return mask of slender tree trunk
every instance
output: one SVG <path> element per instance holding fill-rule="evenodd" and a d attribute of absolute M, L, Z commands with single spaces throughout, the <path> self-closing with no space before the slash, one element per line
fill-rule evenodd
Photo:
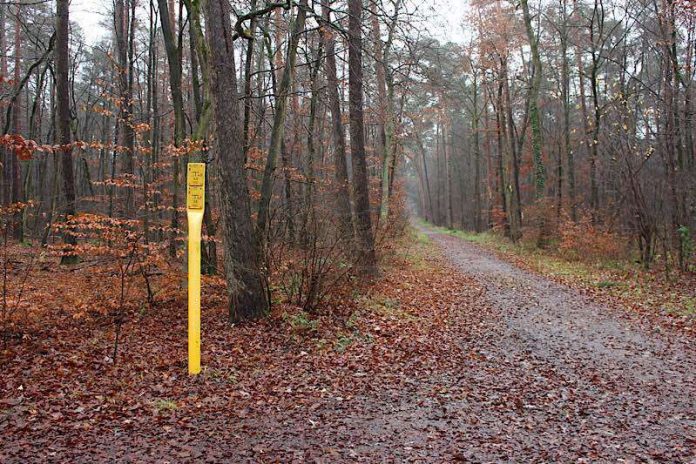
<path fill-rule="evenodd" d="M 1 205 L 8 205 L 11 201 L 11 172 L 10 157 L 14 155 L 8 150 L 3 147 L 0 150 L 2 157 L 2 165 L 3 169 L 2 176 L 2 198 Z M 3 77 L 8 75 L 7 47 L 6 30 L 6 13 L 7 5 L 0 5 L 0 72 Z M 6 126 L 5 113 L 0 110 L 0 123 L 4 129 Z"/>
<path fill-rule="evenodd" d="M 501 77 L 503 80 L 503 100 L 501 103 L 505 109 L 507 117 L 507 121 L 503 120 L 503 127 L 507 127 L 507 134 L 508 142 L 506 145 L 507 158 L 504 168 L 506 174 L 506 178 L 509 183 L 506 187 L 509 193 L 506 197 L 508 201 L 507 211 L 510 229 L 510 236 L 513 241 L 518 241 L 521 237 L 521 228 L 522 224 L 521 209 L 521 198 L 519 178 L 519 156 L 515 143 L 515 136 L 513 115 L 509 84 L 508 67 L 506 58 L 502 63 Z"/>
<path fill-rule="evenodd" d="M 362 14 L 363 8 L 361 0 L 348 0 L 349 21 L 348 28 L 349 62 L 349 106 L 351 155 L 353 171 L 353 187 L 356 215 L 356 229 L 360 254 L 360 261 L 368 275 L 375 275 L 377 271 L 377 260 L 375 250 L 370 207 L 369 188 L 365 148 L 363 104 L 362 34 Z"/>
<path fill-rule="evenodd" d="M 315 57 L 313 66 L 310 71 L 311 95 L 309 106 L 309 117 L 307 127 L 307 141 L 306 172 L 305 176 L 307 181 L 304 191 L 304 209 L 302 243 L 302 247 L 307 247 L 310 230 L 310 225 L 314 218 L 314 196 L 315 169 L 316 151 L 315 136 L 318 107 L 320 93 L 319 82 L 319 70 L 323 53 L 323 42 L 320 42 Z"/>
<path fill-rule="evenodd" d="M 185 133 L 185 118 L 182 89 L 182 74 L 181 51 L 174 31 L 172 18 L 173 12 L 169 11 L 167 0 L 158 0 L 162 31 L 168 63 L 170 87 L 174 112 L 174 146 L 179 147 L 183 144 Z M 176 237 L 179 226 L 178 209 L 179 171 L 179 159 L 175 155 L 173 159 L 173 183 L 172 202 L 171 231 L 169 246 L 170 255 L 174 256 L 176 252 Z"/>
<path fill-rule="evenodd" d="M 570 74 L 569 69 L 570 65 L 568 55 L 568 27 L 567 0 L 561 0 L 561 12 L 562 16 L 561 37 L 561 55 L 562 63 L 561 76 L 563 108 L 563 153 L 565 154 L 567 165 L 568 200 L 570 208 L 571 220 L 577 222 L 577 211 L 575 185 L 574 151 L 570 142 Z"/>
<path fill-rule="evenodd" d="M 599 206 L 599 191 L 597 173 L 601 111 L 599 104 L 599 71 L 601 56 L 601 42 L 603 37 L 604 25 L 604 3 L 600 0 L 595 0 L 589 27 L 590 50 L 591 54 L 590 85 L 593 108 L 592 136 L 589 142 L 590 146 L 590 205 L 592 220 L 594 224 L 598 219 L 597 215 Z"/>
<path fill-rule="evenodd" d="M 583 49 L 580 43 L 582 38 L 578 36 L 574 54 L 575 56 L 576 66 L 578 74 L 578 84 L 580 105 L 581 109 L 582 127 L 581 145 L 584 145 L 586 154 L 589 156 L 591 151 L 591 142 L 589 138 L 590 134 L 589 119 L 585 87 L 585 73 L 582 59 Z M 580 15 L 580 10 L 578 7 L 577 0 L 573 0 L 573 14 L 578 20 Z"/>
<path fill-rule="evenodd" d="M 251 18 L 249 34 L 252 38 L 247 40 L 246 58 L 244 64 L 244 98 L 244 115 L 243 124 L 245 153 L 248 152 L 249 147 L 251 111 L 253 103 L 252 96 L 252 70 L 253 56 L 256 42 L 255 37 L 255 33 L 257 22 L 257 18 Z M 256 8 L 256 0 L 251 0 L 250 9 L 253 10 Z"/>
<path fill-rule="evenodd" d="M 189 38 L 190 68 L 194 108 L 196 124 L 196 131 L 197 131 L 202 119 L 204 108 L 203 97 L 201 94 L 201 85 L 199 71 L 199 65 L 197 53 L 196 34 L 191 25 L 189 28 Z"/>
<path fill-rule="evenodd" d="M 599 138 L 601 115 L 599 104 L 598 62 L 593 58 L 593 62 L 590 74 L 590 85 L 592 97 L 593 111 L 592 137 L 590 143 L 590 205 L 593 221 L 597 222 L 597 213 L 599 206 L 599 193 L 597 175 L 597 167 Z"/>
<path fill-rule="evenodd" d="M 346 151 L 345 133 L 342 121 L 341 106 L 338 88 L 339 84 L 336 68 L 336 60 L 335 37 L 330 25 L 330 0 L 323 0 L 322 6 L 323 24 L 322 38 L 326 52 L 325 70 L 327 78 L 327 91 L 332 123 L 332 134 L 334 149 L 334 158 L 335 178 L 337 186 L 336 198 L 337 210 L 337 215 L 339 219 L 339 227 L 343 235 L 348 241 L 352 241 L 354 235 L 351 208 Z"/>
<path fill-rule="evenodd" d="M 426 200 L 427 207 L 425 217 L 427 221 L 434 223 L 435 221 L 433 203 L 427 165 L 426 152 L 424 144 L 420 135 L 420 130 L 415 131 L 416 142 L 418 146 L 423 170 Z"/>
<path fill-rule="evenodd" d="M 127 57 L 128 69 L 127 73 L 128 77 L 126 91 L 126 100 L 124 103 L 127 109 L 127 116 L 124 122 L 124 147 L 126 150 L 126 166 L 124 171 L 131 176 L 129 182 L 131 186 L 127 189 L 126 208 L 126 217 L 130 218 L 135 216 L 135 191 L 134 186 L 136 185 L 135 168 L 135 138 L 134 97 L 135 73 L 135 32 L 136 20 L 135 16 L 136 6 L 136 0 L 128 0 L 130 3 L 130 11 L 127 15 L 126 21 L 126 25 L 128 33 L 128 53 Z"/>
<path fill-rule="evenodd" d="M 472 86 L 472 117 L 471 119 L 472 141 L 474 160 L 474 198 L 475 206 L 474 227 L 476 232 L 482 232 L 482 218 L 481 183 L 481 161 L 479 127 L 479 122 L 480 116 L 478 104 L 479 97 L 478 76 L 476 70 L 472 70 L 473 77 Z"/>
<path fill-rule="evenodd" d="M 435 217 L 435 223 L 439 226 L 441 226 L 443 222 L 442 215 L 442 196 L 441 192 L 443 186 L 440 147 L 440 124 L 436 124 L 435 139 L 435 150 L 434 154 L 435 162 L 435 204 L 436 208 Z"/>
<path fill-rule="evenodd" d="M 265 250 L 267 243 L 270 218 L 270 208 L 273 186 L 273 178 L 276 168 L 278 156 L 282 150 L 287 112 L 288 96 L 292 87 L 292 81 L 296 63 L 298 43 L 305 26 L 307 0 L 301 0 L 295 20 L 287 50 L 287 57 L 281 80 L 277 91 L 275 112 L 268 155 L 262 181 L 257 221 L 257 232 L 261 252 Z"/>
<path fill-rule="evenodd" d="M 529 112 L 532 135 L 532 141 L 535 196 L 537 199 L 542 198 L 545 194 L 545 179 L 546 175 L 542 158 L 542 129 L 541 116 L 539 108 L 539 94 L 541 85 L 542 73 L 542 64 L 538 47 L 538 41 L 534 33 L 531 14 L 529 9 L 528 0 L 521 0 L 520 3 L 522 7 L 526 33 L 530 46 L 533 66 L 532 71 L 532 82 L 529 96 L 530 100 L 529 107 Z"/>
<path fill-rule="evenodd" d="M 446 226 L 451 229 L 453 225 L 452 198 L 452 189 L 451 156 L 450 150 L 448 148 L 448 139 L 449 141 L 447 126 L 447 122 L 444 122 L 442 126 L 442 143 L 444 158 L 445 180 L 445 197 L 446 209 L 445 213 L 446 219 Z"/>
<path fill-rule="evenodd" d="M 20 17 L 20 9 L 17 5 L 15 20 L 14 49 L 14 83 L 16 87 L 15 96 L 10 103 L 12 110 L 12 131 L 16 134 L 22 134 L 22 125 L 21 121 L 22 109 L 20 94 L 22 90 L 21 75 L 22 53 L 22 41 Z M 17 155 L 11 152 L 9 159 L 11 178 L 11 203 L 20 203 L 22 199 L 21 167 L 20 161 Z M 23 238 L 23 231 L 21 219 L 21 213 L 17 213 L 14 217 L 12 228 L 14 238 L 20 242 Z"/>
<path fill-rule="evenodd" d="M 382 225 L 386 225 L 389 213 L 389 203 L 390 167 L 392 163 L 393 151 L 393 126 L 391 110 L 392 105 L 388 103 L 389 95 L 387 94 L 385 54 L 380 32 L 379 18 L 375 13 L 371 13 L 371 23 L 373 38 L 374 56 L 375 60 L 379 118 L 378 123 L 378 145 L 381 155 L 382 161 L 381 184 L 380 211 L 380 220 Z"/>
<path fill-rule="evenodd" d="M 76 209 L 75 189 L 73 171 L 70 123 L 70 107 L 68 72 L 69 68 L 69 0 L 57 0 L 56 25 L 56 47 L 55 52 L 56 74 L 56 92 L 58 136 L 58 140 L 61 147 L 62 172 L 63 176 L 63 186 L 66 202 L 65 213 L 68 218 L 75 215 Z M 75 236 L 69 233 L 64 238 L 67 245 L 66 251 L 70 252 L 76 244 Z M 61 264 L 74 264 L 77 260 L 77 254 L 63 255 Z"/>

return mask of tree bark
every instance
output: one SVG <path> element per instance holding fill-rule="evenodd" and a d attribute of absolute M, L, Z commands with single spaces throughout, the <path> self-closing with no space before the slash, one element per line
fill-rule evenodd
<path fill-rule="evenodd" d="M 532 82 L 529 97 L 530 101 L 529 106 L 529 112 L 532 135 L 535 198 L 542 198 L 545 194 L 545 179 L 546 175 L 542 159 L 542 132 L 541 117 L 539 107 L 539 93 L 541 84 L 542 72 L 542 64 L 538 47 L 538 41 L 534 33 L 531 15 L 528 4 L 528 0 L 520 0 L 523 11 L 523 15 L 527 37 L 530 44 L 532 59 Z"/>
<path fill-rule="evenodd" d="M 381 176 L 380 219 L 382 226 L 386 225 L 389 213 L 390 177 L 390 169 L 394 155 L 393 138 L 393 106 L 390 102 L 390 97 L 387 93 L 386 75 L 387 71 L 386 56 L 381 38 L 379 19 L 374 11 L 371 15 L 371 25 L 373 37 L 374 55 L 375 61 L 379 119 L 378 124 L 379 139 L 378 139 L 382 162 Z"/>
<path fill-rule="evenodd" d="M 265 250 L 268 239 L 267 235 L 270 219 L 270 207 L 273 185 L 273 177 L 276 169 L 278 157 L 283 147 L 283 142 L 288 98 L 292 85 L 292 81 L 296 63 L 299 40 L 305 26 L 307 0 L 301 0 L 298 9 L 287 50 L 287 58 L 276 96 L 276 104 L 270 144 L 262 181 L 257 221 L 257 233 L 261 251 Z"/>
<path fill-rule="evenodd" d="M 2 154 L 2 177 L 3 181 L 2 190 L 2 205 L 8 205 L 11 201 L 11 182 L 12 184 L 10 165 L 10 156 L 14 155 L 8 150 L 3 147 L 0 150 Z M 8 75 L 8 68 L 7 53 L 4 51 L 7 50 L 6 37 L 6 13 L 7 5 L 0 5 L 0 52 L 0 73 L 3 77 Z M 6 126 L 5 116 L 2 114 L 0 122 L 3 128 Z"/>
<path fill-rule="evenodd" d="M 326 52 L 325 70 L 327 78 L 327 90 L 332 123 L 332 133 L 334 149 L 334 158 L 335 178 L 337 186 L 336 198 L 339 227 L 342 234 L 349 242 L 353 240 L 354 235 L 346 155 L 345 133 L 341 117 L 341 106 L 338 88 L 339 84 L 336 68 L 336 54 L 334 33 L 331 29 L 330 6 L 331 0 L 323 0 L 322 7 L 322 15 L 324 31 L 322 31 L 322 38 Z"/>
<path fill-rule="evenodd" d="M 269 301 L 259 264 L 259 252 L 253 234 L 250 201 L 245 169 L 245 157 L 239 104 L 240 96 L 237 88 L 235 58 L 228 0 L 208 0 L 205 4 L 206 22 L 208 33 L 209 64 L 216 129 L 216 165 L 220 182 L 219 188 L 221 228 L 224 250 L 225 274 L 229 296 L 230 320 L 235 321 L 258 318 L 266 314 L 269 308 Z"/>
<path fill-rule="evenodd" d="M 476 232 L 482 232 L 482 211 L 480 186 L 481 180 L 481 161 L 479 127 L 480 114 L 478 104 L 479 96 L 478 75 L 476 70 L 472 69 L 473 80 L 472 83 L 472 115 L 471 124 L 475 174 L 474 177 L 474 197 L 475 207 L 474 228 Z"/>
<path fill-rule="evenodd" d="M 571 220 L 577 222 L 577 211 L 575 187 L 575 177 L 574 152 L 570 142 L 570 74 L 569 69 L 570 65 L 568 55 L 568 27 L 567 0 L 561 0 L 561 10 L 562 18 L 561 35 L 560 39 L 561 43 L 561 51 L 562 67 L 561 71 L 563 110 L 563 152 L 566 157 L 567 167 L 568 203 L 569 201 Z"/>
<path fill-rule="evenodd" d="M 68 73 L 69 67 L 69 0 L 57 0 L 56 25 L 56 47 L 55 52 L 56 74 L 56 98 L 58 122 L 58 139 L 62 154 L 61 154 L 63 181 L 63 188 L 66 201 L 65 212 L 67 219 L 76 214 L 75 195 L 75 190 L 73 170 L 70 122 L 71 123 Z M 67 245 L 66 251 L 70 252 L 76 244 L 75 236 L 69 233 L 64 238 Z M 77 256 L 72 254 L 62 256 L 61 264 L 74 264 L 77 260 Z"/>
<path fill-rule="evenodd" d="M 174 113 L 174 147 L 180 147 L 184 141 L 185 131 L 185 118 L 182 89 L 182 74 L 181 51 L 174 33 L 172 17 L 173 12 L 169 11 L 169 6 L 167 0 L 158 0 L 162 32 L 168 64 L 170 88 Z M 170 255 L 174 256 L 176 252 L 176 241 L 177 231 L 179 227 L 178 212 L 179 163 L 176 155 L 173 159 L 173 182 L 172 203 L 171 232 L 169 246 Z"/>
<path fill-rule="evenodd" d="M 374 276 L 377 272 L 377 264 L 372 227 L 369 194 L 369 188 L 365 148 L 363 102 L 362 36 L 362 12 L 363 8 L 361 0 L 348 0 L 349 23 L 348 28 L 349 62 L 349 107 L 351 155 L 353 171 L 353 187 L 356 215 L 356 229 L 358 241 L 360 262 L 363 266 L 366 274 Z"/>

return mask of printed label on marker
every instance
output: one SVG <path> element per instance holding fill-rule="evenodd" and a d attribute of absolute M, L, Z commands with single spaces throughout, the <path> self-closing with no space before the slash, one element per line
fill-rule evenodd
<path fill-rule="evenodd" d="M 204 186 L 205 180 L 205 163 L 188 163 L 188 174 L 187 178 L 189 186 Z"/>
<path fill-rule="evenodd" d="M 194 210 L 202 210 L 204 207 L 205 191 L 205 163 L 188 163 L 187 188 L 187 208 Z"/>
<path fill-rule="evenodd" d="M 204 209 L 204 188 L 196 186 L 189 186 L 187 194 L 187 209 Z"/>

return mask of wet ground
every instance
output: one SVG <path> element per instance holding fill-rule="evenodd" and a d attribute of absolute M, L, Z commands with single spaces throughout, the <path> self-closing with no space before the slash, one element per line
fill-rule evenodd
<path fill-rule="evenodd" d="M 425 231 L 452 264 L 485 291 L 473 294 L 452 311 L 453 324 L 458 330 L 451 341 L 451 363 L 426 375 L 416 374 L 393 379 L 391 384 L 380 382 L 372 394 L 361 394 L 346 402 L 329 402 L 314 405 L 312 412 L 282 414 L 284 426 L 299 433 L 274 437 L 271 427 L 263 421 L 256 422 L 256 450 L 264 449 L 281 461 L 351 462 L 696 462 L 696 359 L 692 345 L 677 333 L 668 333 L 657 327 L 650 327 L 619 310 L 596 305 L 572 289 L 513 266 L 475 245 L 452 236 Z M 257 452 L 254 459 L 264 460 Z"/>
<path fill-rule="evenodd" d="M 497 460 L 606 461 L 690 462 L 696 459 L 696 358 L 690 341 L 656 327 L 648 327 L 620 311 L 594 304 L 573 290 L 513 266 L 472 244 L 451 236 L 429 233 L 454 264 L 485 286 L 486 298 L 500 316 L 488 321 L 489 330 L 487 339 L 470 342 L 472 349 L 479 350 L 486 361 L 463 372 L 465 380 L 479 392 L 491 392 L 479 396 L 481 401 L 462 408 L 461 414 L 478 417 L 476 427 L 459 426 L 473 436 L 465 456 L 475 461 Z M 490 369 L 498 371 L 499 383 L 478 374 Z M 515 404 L 505 403 L 510 396 L 516 396 Z M 498 443 L 487 440 L 495 434 Z"/>
<path fill-rule="evenodd" d="M 415 462 L 696 462 L 696 354 L 690 338 L 632 316 L 629 312 L 594 304 L 576 291 L 516 267 L 473 244 L 451 236 L 423 230 L 443 252 L 442 267 L 464 273 L 450 281 L 442 276 L 422 276 L 400 289 L 403 308 L 410 308 L 413 323 L 387 326 L 393 315 L 372 320 L 345 353 L 321 358 L 302 345 L 282 344 L 278 356 L 288 356 L 277 367 L 258 366 L 258 376 L 232 383 L 209 377 L 199 385 L 187 385 L 195 408 L 147 416 L 138 409 L 125 421 L 122 412 L 85 425 L 75 422 L 35 432 L 25 424 L 26 434 L 0 445 L 0 461 L 13 462 Z M 234 356 L 253 357 L 255 347 Z M 231 337 L 228 327 L 220 327 L 219 333 Z M 176 385 L 191 381 L 173 380 Z"/>

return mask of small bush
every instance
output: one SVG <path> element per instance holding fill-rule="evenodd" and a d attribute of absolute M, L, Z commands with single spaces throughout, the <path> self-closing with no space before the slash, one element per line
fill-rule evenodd
<path fill-rule="evenodd" d="M 273 243 L 268 257 L 269 267 L 272 271 L 272 280 L 275 284 L 274 289 L 279 291 L 283 298 L 281 300 L 301 308 L 305 311 L 316 312 L 328 296 L 331 291 L 345 284 L 349 278 L 353 265 L 350 245 L 348 241 L 336 233 L 336 226 L 327 219 L 313 218 L 303 231 L 302 243 L 296 244 L 280 241 Z"/>
<path fill-rule="evenodd" d="M 584 218 L 577 222 L 566 220 L 561 221 L 558 228 L 559 240 L 558 249 L 563 258 L 572 261 L 594 262 L 599 261 L 614 261 L 627 258 L 627 240 L 620 235 L 592 224 L 589 218 Z"/>

